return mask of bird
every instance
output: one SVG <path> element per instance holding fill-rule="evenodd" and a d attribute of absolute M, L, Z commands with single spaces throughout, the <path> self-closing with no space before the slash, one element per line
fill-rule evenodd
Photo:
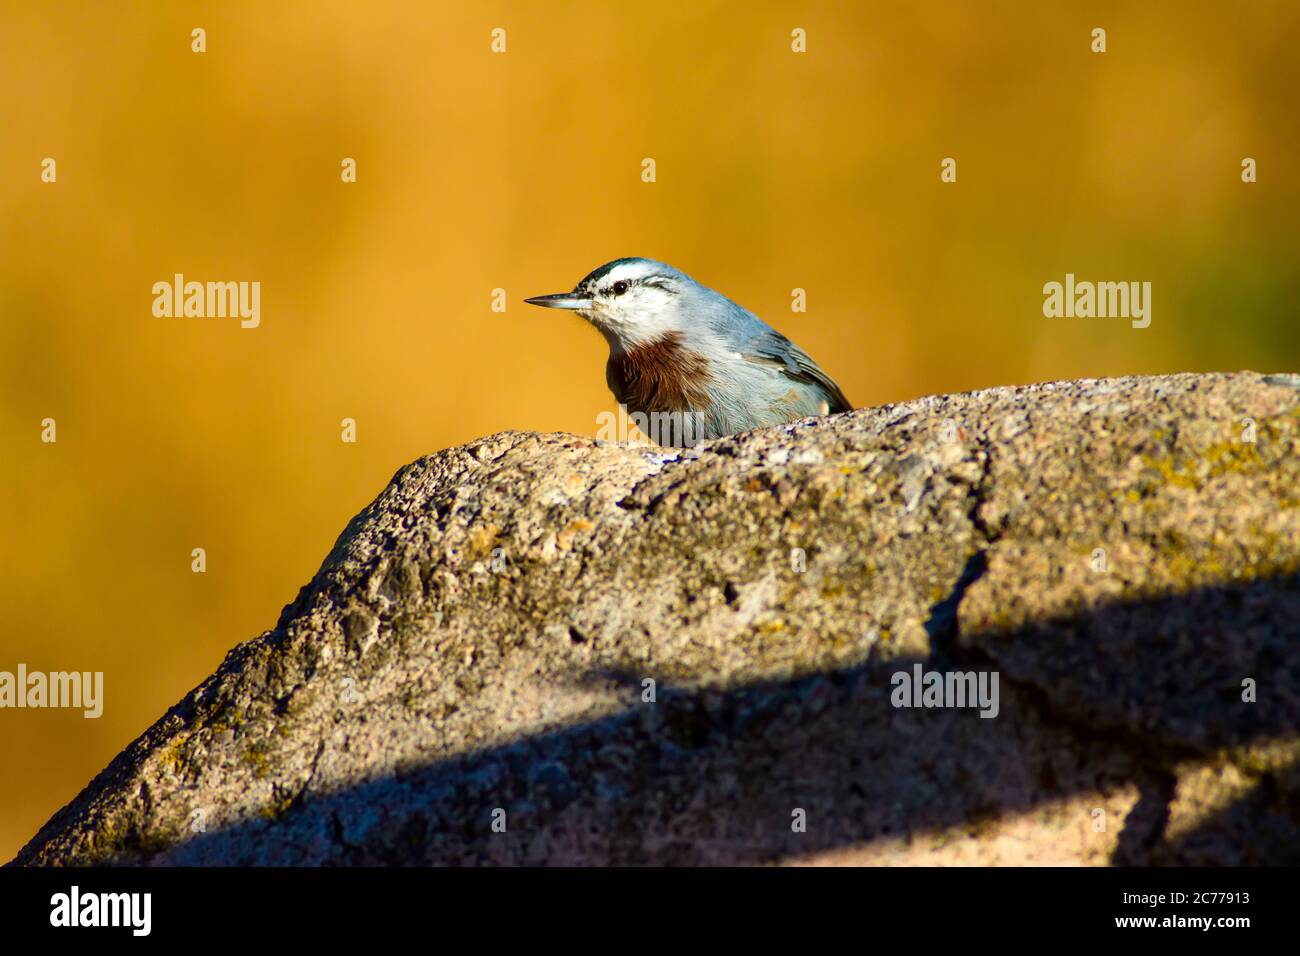
<path fill-rule="evenodd" d="M 649 258 L 627 257 L 610 261 L 587 274 L 570 292 L 536 296 L 523 300 L 531 305 L 574 312 L 598 329 L 610 346 L 605 381 L 619 404 L 635 415 L 666 425 L 650 437 L 661 445 L 681 447 L 761 427 L 792 423 L 803 418 L 853 410 L 840 387 L 808 354 L 753 313 L 671 265 Z"/>

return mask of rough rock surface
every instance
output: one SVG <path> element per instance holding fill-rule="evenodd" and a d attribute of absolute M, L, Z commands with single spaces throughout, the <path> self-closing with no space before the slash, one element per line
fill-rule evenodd
<path fill-rule="evenodd" d="M 18 854 L 17 863 L 293 864 L 300 863 L 1300 863 L 1300 376 L 1243 373 L 1067 382 L 924 399 L 720 439 L 689 454 L 605 445 L 574 436 L 503 433 L 411 463 L 351 524 L 272 631 L 236 647 L 218 670 L 112 762 Z M 933 670 L 998 673 L 999 710 L 892 707 L 894 673 Z"/>

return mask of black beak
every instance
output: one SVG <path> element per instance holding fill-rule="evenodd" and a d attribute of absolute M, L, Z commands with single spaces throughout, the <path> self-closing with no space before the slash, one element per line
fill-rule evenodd
<path fill-rule="evenodd" d="M 548 308 L 571 310 L 580 310 L 588 308 L 592 302 L 592 296 L 576 292 L 570 292 L 538 296 L 525 299 L 526 303 Z"/>

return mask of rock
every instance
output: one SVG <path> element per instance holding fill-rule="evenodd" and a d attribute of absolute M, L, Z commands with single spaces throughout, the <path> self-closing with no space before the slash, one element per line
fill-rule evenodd
<path fill-rule="evenodd" d="M 720 439 L 690 453 L 621 447 L 571 436 L 503 433 L 411 463 L 351 524 L 272 631 L 233 649 L 219 669 L 113 761 L 18 854 L 17 864 L 704 863 L 1300 863 L 1300 653 L 1300 378 L 1242 373 L 1068 382 L 924 399 Z M 997 716 L 966 708 L 897 708 L 895 676 L 930 671 L 997 675 Z"/>

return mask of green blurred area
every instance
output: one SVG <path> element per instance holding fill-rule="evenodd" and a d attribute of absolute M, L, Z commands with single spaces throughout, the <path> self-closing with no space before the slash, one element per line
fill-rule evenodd
<path fill-rule="evenodd" d="M 669 261 L 764 316 L 818 359 L 859 406 L 1008 383 L 1149 372 L 1300 368 L 1296 60 L 1300 15 L 1297 3 L 478 3 L 13 3 L 0 4 L 0 398 L 4 546 L 0 560 L 0 670 L 104 670 L 106 705 L 99 721 L 60 711 L 0 711 L 0 860 L 6 858 L 126 744 L 212 670 L 231 646 L 270 627 L 347 522 L 406 461 L 447 446 L 509 428 L 595 434 L 598 414 L 614 406 L 604 382 L 605 343 L 577 319 L 523 306 L 522 297 L 567 289 L 600 262 L 639 254 Z M 262 282 L 262 326 L 244 331 L 231 319 L 155 319 L 150 287 L 179 271 L 191 279 Z M 1071 272 L 1082 280 L 1152 282 L 1152 324 L 1042 317 L 1043 285 Z M 358 160 L 358 183 L 340 182 L 342 158 Z M 1257 159 L 1259 182 L 1241 182 L 1242 157 Z M 957 159 L 957 183 L 940 183 L 942 158 Z M 42 158 L 56 158 L 58 183 L 40 182 Z M 1107 29 L 1107 53 L 1091 53 L 1091 29 Z M 190 51 L 192 28 L 207 29 L 207 53 Z M 807 290 L 807 313 L 791 313 L 791 289 Z M 57 444 L 39 441 L 45 417 L 57 419 Z M 356 419 L 358 442 L 340 441 L 341 419 Z M 207 573 L 190 572 L 194 547 L 207 549 Z M 793 28 L 807 30 L 807 54 L 790 51 Z M 490 52 L 494 27 L 506 29 L 506 53 Z M 644 157 L 656 160 L 657 182 L 641 182 Z M 506 313 L 490 311 L 494 288 L 508 294 Z"/>

